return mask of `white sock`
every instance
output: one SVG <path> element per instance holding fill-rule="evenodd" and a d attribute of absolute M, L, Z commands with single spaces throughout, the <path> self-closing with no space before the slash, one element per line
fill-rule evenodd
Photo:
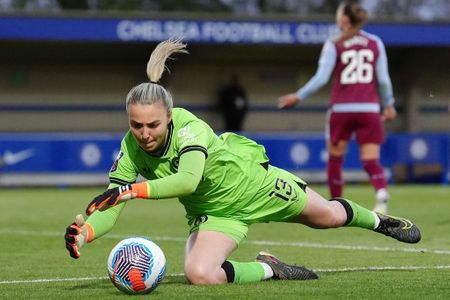
<path fill-rule="evenodd" d="M 379 226 L 380 222 L 380 220 L 378 216 L 375 212 L 372 211 L 371 213 L 373 214 L 375 218 L 375 222 L 373 230 L 374 229 L 375 229 Z"/>
<path fill-rule="evenodd" d="M 376 199 L 378 203 L 387 203 L 388 199 L 389 199 L 389 195 L 386 189 L 384 188 L 382 188 L 376 191 Z"/>
<path fill-rule="evenodd" d="M 259 262 L 263 268 L 264 270 L 264 279 L 268 279 L 273 277 L 274 275 L 272 268 L 267 264 L 265 263 Z"/>

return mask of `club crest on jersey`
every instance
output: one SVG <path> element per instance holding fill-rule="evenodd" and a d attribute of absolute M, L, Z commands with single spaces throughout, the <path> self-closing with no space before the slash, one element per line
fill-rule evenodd
<path fill-rule="evenodd" d="M 113 172 L 117 170 L 117 168 L 119 161 L 123 156 L 123 152 L 121 151 L 120 151 L 117 156 L 110 170 L 110 172 Z"/>
<path fill-rule="evenodd" d="M 179 157 L 174 157 L 171 161 L 171 169 L 172 167 L 175 171 L 178 170 L 179 162 Z"/>

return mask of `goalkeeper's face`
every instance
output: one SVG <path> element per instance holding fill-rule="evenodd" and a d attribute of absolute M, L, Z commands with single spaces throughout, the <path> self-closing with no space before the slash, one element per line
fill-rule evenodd
<path fill-rule="evenodd" d="M 156 152 L 162 148 L 165 142 L 167 134 L 167 129 L 172 117 L 171 112 L 168 112 L 162 101 L 160 101 L 150 105 L 146 104 L 133 104 L 129 106 L 128 113 L 130 129 L 137 142 L 142 149 L 148 152 Z"/>

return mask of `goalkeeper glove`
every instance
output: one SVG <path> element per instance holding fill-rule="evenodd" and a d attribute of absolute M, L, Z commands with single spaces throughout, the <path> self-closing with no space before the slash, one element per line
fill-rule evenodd
<path fill-rule="evenodd" d="M 84 244 L 91 241 L 93 238 L 93 232 L 89 224 L 85 223 L 84 217 L 80 214 L 76 216 L 74 223 L 67 227 L 65 237 L 66 248 L 69 252 L 70 256 L 75 259 L 78 259 L 81 255 L 79 251 Z"/>
<path fill-rule="evenodd" d="M 140 182 L 142 183 L 130 184 L 121 186 L 107 190 L 102 194 L 94 198 L 88 206 L 85 213 L 89 216 L 96 210 L 104 210 L 114 206 L 121 202 L 135 198 L 149 198 L 150 194 L 148 184 L 145 182 Z"/>

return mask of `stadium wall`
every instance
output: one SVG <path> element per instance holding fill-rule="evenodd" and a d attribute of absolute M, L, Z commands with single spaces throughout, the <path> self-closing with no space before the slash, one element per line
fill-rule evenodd
<path fill-rule="evenodd" d="M 145 67 L 149 55 L 156 43 L 105 43 L 2 41 L 0 49 L 0 131 L 26 132 L 59 131 L 122 131 L 127 125 L 123 108 L 125 95 L 132 86 L 146 80 Z M 217 89 L 233 74 L 238 74 L 249 95 L 251 109 L 245 123 L 245 131 L 288 131 L 321 132 L 324 126 L 324 119 L 328 101 L 329 85 L 294 110 L 281 112 L 275 108 L 277 96 L 294 91 L 314 74 L 321 48 L 317 45 L 248 45 L 190 44 L 189 48 L 190 54 L 169 63 L 170 75 L 165 74 L 163 82 L 173 93 L 176 105 L 187 107 L 209 122 L 218 131 L 224 127 L 215 107 Z M 389 63 L 398 108 L 400 113 L 398 120 L 386 125 L 390 132 L 443 132 L 450 131 L 448 68 L 450 64 L 450 53 L 446 47 L 387 47 Z"/>
<path fill-rule="evenodd" d="M 292 111 L 278 111 L 275 106 L 278 96 L 296 90 L 314 74 L 323 40 L 336 29 L 332 20 L 259 20 L 175 19 L 171 16 L 110 17 L 92 16 L 0 16 L 0 185 L 22 185 L 26 182 L 41 184 L 97 184 L 107 181 L 105 174 L 116 152 L 119 138 L 128 127 L 124 107 L 125 95 L 131 87 L 146 80 L 145 66 L 151 51 L 159 40 L 174 37 L 173 32 L 184 32 L 191 54 L 168 62 L 171 75 L 165 74 L 162 81 L 174 95 L 176 105 L 186 107 L 207 121 L 218 132 L 224 128 L 215 106 L 217 89 L 236 73 L 248 91 L 251 106 L 244 128 L 247 134 L 265 145 L 275 164 L 286 168 L 311 181 L 324 181 L 324 143 L 322 134 L 328 102 L 329 85 Z M 390 133 L 387 144 L 382 147 L 384 163 L 392 181 L 431 180 L 448 183 L 450 154 L 448 136 L 450 129 L 448 72 L 450 37 L 448 24 L 398 24 L 377 23 L 368 25 L 368 31 L 379 34 L 386 43 L 399 118 L 386 126 Z M 346 161 L 345 177 L 352 180 L 365 180 L 357 159 L 358 155 L 354 144 Z"/>

